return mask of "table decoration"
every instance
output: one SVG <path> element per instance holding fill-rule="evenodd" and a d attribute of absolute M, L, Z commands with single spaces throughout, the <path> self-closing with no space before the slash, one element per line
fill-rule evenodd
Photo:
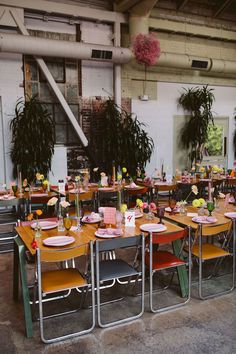
<path fill-rule="evenodd" d="M 41 225 L 40 225 L 38 217 L 42 215 L 42 210 L 38 209 L 35 212 L 35 228 L 34 226 L 35 234 L 35 238 L 36 240 L 40 238 L 41 236 Z M 34 213 L 30 213 L 27 218 L 28 221 L 32 221 L 34 218 Z"/>
<path fill-rule="evenodd" d="M 180 211 L 180 215 L 184 215 L 183 216 L 187 214 L 186 205 L 187 205 L 187 201 L 189 197 L 192 193 L 196 195 L 198 194 L 198 187 L 195 185 L 193 185 L 192 184 L 191 189 L 189 193 L 185 199 L 177 202 L 176 205 L 179 207 Z"/>

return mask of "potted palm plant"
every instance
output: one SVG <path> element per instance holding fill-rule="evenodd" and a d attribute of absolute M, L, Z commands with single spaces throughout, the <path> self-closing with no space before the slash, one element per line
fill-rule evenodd
<path fill-rule="evenodd" d="M 215 98 L 213 93 L 213 89 L 209 89 L 207 85 L 202 87 L 203 88 L 197 87 L 186 89 L 184 93 L 183 92 L 178 100 L 179 105 L 188 113 L 189 113 L 189 117 L 186 122 L 182 129 L 180 138 L 183 147 L 190 150 L 189 156 L 191 163 L 197 162 L 201 162 L 203 157 L 204 145 L 206 142 L 208 135 L 208 128 L 209 124 L 214 122 L 212 111 L 212 105 Z"/>
<path fill-rule="evenodd" d="M 15 109 L 15 116 L 10 123 L 10 127 L 12 134 L 11 158 L 13 163 L 13 176 L 17 178 L 17 172 L 21 170 L 22 177 L 27 179 L 32 182 L 35 177 L 36 172 L 40 172 L 46 176 L 51 167 L 51 161 L 54 151 L 54 143 L 55 139 L 54 128 L 54 123 L 50 114 L 37 98 L 36 96 L 24 100 L 23 97 L 17 101 Z"/>
<path fill-rule="evenodd" d="M 101 105 L 97 119 L 97 120 L 101 125 L 100 130 L 97 126 L 96 132 L 91 138 L 91 143 L 90 150 L 98 166 L 104 171 L 111 172 L 115 162 L 116 169 L 119 166 L 128 166 L 129 174 L 133 176 L 136 174 L 136 169 L 139 164 L 140 169 L 144 169 L 151 156 L 154 146 L 152 138 L 148 136 L 147 132 L 143 128 L 145 127 L 144 123 L 140 123 L 135 115 L 132 114 L 119 107 L 110 99 Z"/>

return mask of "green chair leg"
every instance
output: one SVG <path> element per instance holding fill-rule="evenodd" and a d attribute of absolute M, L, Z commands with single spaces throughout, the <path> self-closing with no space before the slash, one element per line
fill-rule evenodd
<path fill-rule="evenodd" d="M 178 275 L 181 291 L 182 297 L 187 297 L 188 295 L 188 277 L 187 270 L 185 265 L 178 267 L 177 268 Z M 181 241 L 179 240 L 175 240 L 172 244 L 173 250 L 175 255 L 178 256 L 181 250 Z"/>
<path fill-rule="evenodd" d="M 21 284 L 22 288 L 22 292 L 24 311 L 25 322 L 26 332 L 26 336 L 29 338 L 33 336 L 33 332 L 32 317 L 31 313 L 29 293 L 27 283 L 26 267 L 25 260 L 25 246 L 21 239 L 18 237 L 13 241 L 15 241 L 15 245 L 14 252 L 15 250 L 14 259 L 14 273 L 16 270 L 16 274 L 14 274 L 13 281 L 13 289 L 14 293 L 13 295 L 16 300 L 18 299 L 18 288 L 19 270 L 19 266 L 20 268 Z M 18 269 L 15 268 L 19 265 Z"/>

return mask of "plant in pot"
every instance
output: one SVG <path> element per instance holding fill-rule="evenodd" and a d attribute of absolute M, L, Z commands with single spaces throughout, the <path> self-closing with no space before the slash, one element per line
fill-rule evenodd
<path fill-rule="evenodd" d="M 44 106 L 39 101 L 36 96 L 34 96 L 25 100 L 22 98 L 17 101 L 15 109 L 15 116 L 10 123 L 10 128 L 12 132 L 12 138 L 11 157 L 13 164 L 13 175 L 16 179 L 18 171 L 21 171 L 22 177 L 27 178 L 30 183 L 35 179 L 36 172 L 40 172 L 46 176 L 51 167 L 51 161 L 54 151 L 55 134 L 54 131 L 54 123 L 50 114 Z"/>
<path fill-rule="evenodd" d="M 152 138 L 148 136 L 147 132 L 142 128 L 146 125 L 138 121 L 137 117 L 118 106 L 110 99 L 102 104 L 100 108 L 97 121 L 99 122 L 101 128 L 97 127 L 96 132 L 91 138 L 91 151 L 99 169 L 107 172 L 108 174 L 112 172 L 115 162 L 115 167 L 122 166 L 129 166 L 129 172 L 130 176 L 136 175 L 136 170 L 138 165 L 143 170 L 150 159 L 154 146 Z"/>
<path fill-rule="evenodd" d="M 209 89 L 208 86 L 203 86 L 202 88 L 196 87 L 185 89 L 185 92 L 183 92 L 178 100 L 178 104 L 190 115 L 182 129 L 180 137 L 182 145 L 186 149 L 190 150 L 189 157 L 192 164 L 197 162 L 201 162 L 203 158 L 204 144 L 206 143 L 208 135 L 208 128 L 210 123 L 214 124 L 214 121 L 212 111 L 212 105 L 215 98 L 213 93 L 213 89 Z"/>

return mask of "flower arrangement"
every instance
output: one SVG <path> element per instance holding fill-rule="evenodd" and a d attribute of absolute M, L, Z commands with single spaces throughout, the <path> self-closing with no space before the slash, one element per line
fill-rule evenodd
<path fill-rule="evenodd" d="M 196 185 L 192 185 L 191 190 L 185 199 L 178 202 L 177 203 L 176 205 L 180 207 L 184 207 L 187 203 L 187 200 L 192 193 L 194 193 L 196 196 L 198 193 L 198 187 Z"/>
<path fill-rule="evenodd" d="M 194 199 L 192 202 L 192 206 L 197 207 L 204 207 L 206 204 L 206 202 L 204 198 L 200 198 L 198 199 Z"/>
<path fill-rule="evenodd" d="M 160 44 L 156 37 L 154 33 L 146 34 L 139 33 L 134 39 L 133 42 L 133 52 L 138 63 L 143 64 L 144 64 L 145 76 L 143 91 L 144 96 L 145 95 L 146 87 L 146 77 L 147 67 L 153 65 L 155 65 L 160 55 L 161 50 L 160 49 Z"/>
<path fill-rule="evenodd" d="M 124 214 L 125 213 L 127 209 L 127 205 L 125 204 L 121 204 L 120 211 L 120 212 Z"/>
<path fill-rule="evenodd" d="M 35 212 L 35 216 L 36 224 L 35 229 L 36 233 L 35 234 L 35 238 L 39 238 L 41 235 L 41 229 L 38 219 L 38 217 L 42 215 L 43 213 L 41 209 L 37 209 Z M 27 218 L 28 221 L 32 221 L 34 218 L 34 213 L 30 213 Z M 34 246 L 37 246 L 37 242 L 36 245 Z"/>
<path fill-rule="evenodd" d="M 133 42 L 133 50 L 135 57 L 138 62 L 139 63 L 143 64 L 146 66 L 154 65 L 159 57 L 160 55 L 160 44 L 156 37 L 154 33 L 146 34 L 139 33 L 134 39 Z"/>

